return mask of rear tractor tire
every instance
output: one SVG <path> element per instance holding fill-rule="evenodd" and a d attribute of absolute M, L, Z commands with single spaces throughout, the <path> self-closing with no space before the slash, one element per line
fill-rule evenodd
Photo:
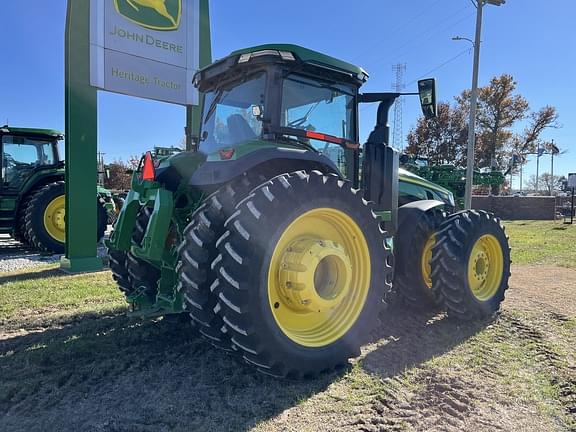
<path fill-rule="evenodd" d="M 265 181 L 265 177 L 261 175 L 243 175 L 234 181 L 222 187 L 206 199 L 202 205 L 194 212 L 189 223 L 184 232 L 184 237 L 179 247 L 179 254 L 178 273 L 179 277 L 178 290 L 182 293 L 187 312 L 197 325 L 199 333 L 209 342 L 216 347 L 229 351 L 233 349 L 230 340 L 230 334 L 226 332 L 222 318 L 216 311 L 218 301 L 219 285 L 217 275 L 212 266 L 212 262 L 217 258 L 219 253 L 215 243 L 225 232 L 224 223 L 233 214 L 236 204 L 248 194 L 252 189 Z"/>
<path fill-rule="evenodd" d="M 394 282 L 394 288 L 400 295 L 405 304 L 413 308 L 424 311 L 438 309 L 442 303 L 442 295 L 439 289 L 433 287 L 431 275 L 431 262 L 433 248 L 436 242 L 436 234 L 441 225 L 446 219 L 446 214 L 438 209 L 433 209 L 423 213 L 417 225 L 398 233 L 395 239 L 396 251 L 396 264 Z"/>
<path fill-rule="evenodd" d="M 120 290 L 127 297 L 131 296 L 139 288 L 144 287 L 143 292 L 150 302 L 154 302 L 157 291 L 157 286 L 160 275 L 160 271 L 148 263 L 135 257 L 131 252 L 119 250 L 108 249 L 109 264 L 113 277 L 117 284 Z M 149 207 L 142 207 L 138 213 L 134 230 L 132 234 L 132 244 L 141 245 L 144 237 L 152 211 Z"/>
<path fill-rule="evenodd" d="M 279 176 L 260 186 L 238 205 L 234 214 L 225 224 L 227 230 L 217 243 L 220 255 L 214 262 L 220 284 L 217 309 L 234 346 L 247 362 L 263 373 L 275 376 L 294 378 L 310 377 L 346 364 L 349 358 L 359 355 L 362 342 L 369 338 L 370 332 L 376 325 L 386 295 L 390 292 L 393 277 L 391 249 L 386 246 L 386 234 L 360 191 L 351 189 L 349 183 L 334 176 L 326 176 L 319 172 L 298 172 Z"/>
<path fill-rule="evenodd" d="M 28 208 L 28 205 L 33 195 L 29 194 L 24 198 L 22 199 L 19 205 L 16 218 L 14 231 L 13 234 L 13 238 L 18 241 L 25 245 L 29 245 L 30 243 L 27 235 L 26 228 L 26 212 Z"/>
<path fill-rule="evenodd" d="M 507 235 L 499 220 L 491 214 L 484 211 L 468 210 L 453 214 L 443 223 L 437 235 L 437 241 L 433 249 L 432 268 L 432 283 L 434 288 L 441 291 L 449 316 L 464 320 L 476 320 L 488 318 L 498 311 L 507 291 L 510 272 L 510 250 Z"/>
<path fill-rule="evenodd" d="M 30 244 L 44 252 L 63 254 L 65 247 L 65 184 L 62 180 L 44 186 L 34 193 L 28 203 L 25 220 L 26 222 L 26 236 Z M 99 198 L 97 198 L 97 225 L 96 240 L 99 241 L 103 236 L 106 229 L 107 217 L 107 213 Z"/>

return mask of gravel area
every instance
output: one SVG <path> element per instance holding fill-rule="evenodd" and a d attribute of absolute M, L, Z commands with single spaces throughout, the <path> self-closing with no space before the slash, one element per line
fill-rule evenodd
<path fill-rule="evenodd" d="M 6 234 L 0 234 L 0 273 L 12 272 L 32 268 L 39 266 L 58 263 L 63 254 L 42 254 L 35 250 L 30 248 L 15 240 Z M 107 256 L 106 249 L 101 241 L 98 247 L 98 256 L 103 258 Z"/>

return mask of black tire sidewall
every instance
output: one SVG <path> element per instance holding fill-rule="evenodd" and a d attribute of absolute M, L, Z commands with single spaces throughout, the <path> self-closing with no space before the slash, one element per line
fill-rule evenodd
<path fill-rule="evenodd" d="M 473 228 L 469 234 L 473 240 L 468 243 L 465 249 L 463 256 L 464 271 L 466 275 L 466 288 L 465 293 L 467 300 L 471 307 L 480 309 L 483 311 L 482 315 L 488 315 L 497 310 L 504 299 L 505 292 L 508 286 L 508 277 L 510 270 L 510 251 L 508 245 L 508 240 L 504 232 L 499 225 L 490 219 L 490 222 L 486 222 L 479 224 L 473 224 Z M 485 235 L 492 235 L 497 239 L 501 249 L 503 258 L 503 269 L 500 282 L 498 288 L 492 297 L 485 301 L 480 300 L 473 294 L 467 277 L 468 271 L 468 263 L 472 249 L 478 239 Z M 482 218 L 483 222 L 488 219 Z"/>
<path fill-rule="evenodd" d="M 318 189 L 308 186 L 300 179 L 293 184 L 293 196 L 288 195 L 280 198 L 276 206 L 269 207 L 265 214 L 266 222 L 261 224 L 255 235 L 252 255 L 249 259 L 251 268 L 256 270 L 247 279 L 252 281 L 250 289 L 256 292 L 250 297 L 255 300 L 245 305 L 248 314 L 252 320 L 251 327 L 257 326 L 258 346 L 268 351 L 269 361 L 274 364 L 279 359 L 292 370 L 305 373 L 314 373 L 334 367 L 348 359 L 359 354 L 359 345 L 370 337 L 370 330 L 377 325 L 379 313 L 382 309 L 384 299 L 392 278 L 392 267 L 385 262 L 379 262 L 379 258 L 393 257 L 384 244 L 384 237 L 369 206 L 360 207 L 361 198 L 353 196 L 350 192 L 349 186 Z M 356 321 L 346 333 L 337 340 L 324 347 L 309 347 L 299 344 L 288 337 L 279 326 L 273 314 L 268 293 L 268 276 L 271 258 L 278 241 L 288 226 L 302 214 L 317 208 L 331 208 L 341 211 L 351 217 L 363 232 L 370 254 L 371 274 L 369 290 L 362 309 Z M 274 225 L 268 221 L 282 220 L 279 225 Z M 333 196 L 321 195 L 327 192 Z M 328 181 L 336 182 L 335 178 Z"/>
<path fill-rule="evenodd" d="M 60 242 L 52 237 L 47 231 L 44 225 L 44 216 L 47 206 L 55 199 L 60 196 L 65 196 L 65 186 L 63 182 L 50 184 L 39 190 L 29 204 L 28 211 L 30 214 L 27 225 L 27 230 L 31 229 L 33 234 L 31 237 L 43 247 L 55 253 L 63 253 L 65 248 L 65 242 Z"/>

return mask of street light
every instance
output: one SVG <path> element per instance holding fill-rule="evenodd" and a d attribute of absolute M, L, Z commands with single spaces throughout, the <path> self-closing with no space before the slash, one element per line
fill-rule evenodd
<path fill-rule="evenodd" d="M 470 101 L 469 133 L 468 137 L 467 156 L 467 166 L 464 209 L 470 209 L 472 206 L 472 192 L 474 164 L 475 127 L 477 103 L 478 81 L 478 75 L 481 38 L 482 17 L 483 7 L 486 4 L 497 6 L 504 4 L 506 0 L 475 0 L 471 0 L 477 10 L 476 28 L 475 41 L 461 37 L 454 37 L 453 40 L 465 40 L 471 42 L 474 47 L 474 59 L 472 85 Z"/>

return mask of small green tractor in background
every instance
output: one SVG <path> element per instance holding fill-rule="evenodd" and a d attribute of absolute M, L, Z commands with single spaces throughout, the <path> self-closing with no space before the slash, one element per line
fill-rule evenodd
<path fill-rule="evenodd" d="M 189 315 L 197 331 L 213 345 L 236 354 L 259 371 L 274 376 L 297 378 L 311 376 L 343 365 L 360 352 L 361 344 L 368 339 L 384 306 L 398 294 L 414 306 L 447 309 L 449 315 L 466 320 L 487 318 L 499 309 L 508 285 L 510 258 L 507 236 L 499 221 L 487 212 L 470 210 L 450 214 L 446 209 L 455 203 L 449 192 L 438 186 L 420 199 L 410 199 L 410 185 L 426 186 L 426 182 L 404 171 L 403 191 L 399 184 L 399 156 L 389 143 L 388 112 L 399 93 L 360 93 L 360 89 L 369 76 L 362 68 L 296 45 L 265 45 L 238 51 L 198 72 L 194 81 L 204 98 L 198 149 L 156 159 L 148 152 L 141 162 L 108 244 L 112 274 L 132 307 L 131 315 L 145 317 L 184 313 Z M 358 108 L 362 103 L 379 103 L 376 124 L 364 145 L 359 145 Z M 434 79 L 417 83 L 424 116 L 433 117 L 436 109 Z"/>
<path fill-rule="evenodd" d="M 400 163 L 402 167 L 409 171 L 449 190 L 455 195 L 457 204 L 459 208 L 463 208 L 465 191 L 466 175 L 466 169 L 457 167 L 451 164 L 433 165 L 429 165 L 427 159 L 415 158 L 403 154 L 400 158 Z M 473 182 L 474 186 L 486 187 L 489 189 L 502 186 L 505 182 L 505 176 L 501 171 L 495 170 L 474 170 Z"/>
<path fill-rule="evenodd" d="M 0 179 L 0 232 L 9 234 L 22 243 L 48 253 L 64 253 L 65 243 L 65 184 L 64 161 L 60 159 L 58 143 L 64 136 L 55 130 L 10 127 L 6 125 L 0 128 L 0 153 L 2 164 Z M 95 238 L 99 241 L 103 236 L 107 225 L 108 213 L 116 210 L 110 192 L 99 186 L 97 193 L 98 207 L 98 228 Z"/>

